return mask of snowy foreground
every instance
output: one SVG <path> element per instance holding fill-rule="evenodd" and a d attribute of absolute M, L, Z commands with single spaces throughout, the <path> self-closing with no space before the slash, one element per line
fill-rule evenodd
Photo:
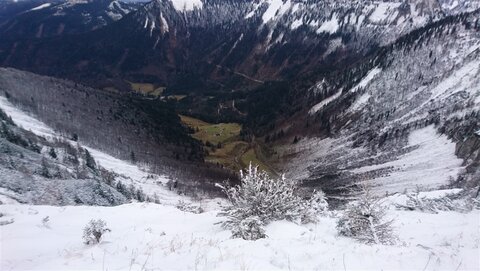
<path fill-rule="evenodd" d="M 465 213 L 453 212 L 425 213 L 414 211 L 400 211 L 394 208 L 394 203 L 404 204 L 406 196 L 398 194 L 389 197 L 383 203 L 389 206 L 388 217 L 394 219 L 395 232 L 399 240 L 397 245 L 391 246 L 362 244 L 337 234 L 336 224 L 341 211 L 334 212 L 319 219 L 317 224 L 298 225 L 287 221 L 274 222 L 266 227 L 267 238 L 254 241 L 231 238 L 231 232 L 223 229 L 218 223 L 226 218 L 217 217 L 221 204 L 226 204 L 224 200 L 216 199 L 196 202 L 177 195 L 162 185 L 167 179 L 161 176 L 146 178 L 147 172 L 138 167 L 95 150 L 90 150 L 99 164 L 122 175 L 125 179 L 149 192 L 156 191 L 161 204 L 145 203 L 134 203 L 113 207 L 81 206 L 69 206 L 63 207 L 23 205 L 8 197 L 8 191 L 0 191 L 0 200 L 5 204 L 0 206 L 0 270 L 279 270 L 339 270 L 368 269 L 381 270 L 392 269 L 415 270 L 480 270 L 480 210 Z M 17 109 L 5 99 L 0 98 L 0 106 L 19 125 L 47 138 L 59 136 L 45 124 Z M 85 245 L 82 239 L 83 228 L 92 219 L 103 219 L 111 231 L 105 234 L 100 243 L 95 245 Z M 195 214 L 179 210 L 176 206 L 180 200 L 203 208 L 206 212 Z M 458 193 L 458 190 L 425 192 L 422 196 L 439 197 L 447 193 Z"/>
<path fill-rule="evenodd" d="M 1 205 L 0 212 L 16 222 L 1 227 L 1 270 L 27 270 L 31 269 L 54 270 L 93 269 L 98 270 L 224 270 L 228 269 L 247 270 L 305 269 L 310 270 L 394 269 L 415 270 L 479 270 L 479 226 L 480 210 L 469 213 L 443 212 L 436 214 L 390 210 L 389 215 L 396 218 L 395 226 L 399 239 L 404 243 L 396 246 L 364 245 L 345 237 L 339 237 L 335 229 L 336 219 L 331 217 L 322 218 L 318 224 L 299 225 L 283 221 L 271 223 L 266 230 L 268 238 L 252 241 L 230 238 L 231 233 L 214 224 L 223 218 L 216 217 L 217 211 L 213 210 L 200 214 L 186 213 L 171 206 L 134 203 L 115 207 L 70 206 L 64 207 L 13 205 Z M 82 241 L 82 229 L 91 218 L 103 218 L 111 230 L 98 245 L 85 245 Z M 49 216 L 49 223 L 43 223 L 42 218 Z"/>

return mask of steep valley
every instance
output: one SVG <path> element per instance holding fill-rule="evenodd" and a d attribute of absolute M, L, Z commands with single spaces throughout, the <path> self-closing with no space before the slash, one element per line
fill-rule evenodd
<path fill-rule="evenodd" d="M 0 0 L 0 270 L 383 270 L 480 270 L 480 0 Z"/>
<path fill-rule="evenodd" d="M 122 119 L 121 144 L 111 149 L 123 159 L 131 156 L 130 146 L 141 145 L 133 154 L 188 183 L 193 175 L 182 176 L 184 166 L 203 169 L 217 179 L 234 179 L 235 172 L 252 162 L 277 175 L 284 173 L 307 189 L 322 189 L 331 197 L 347 197 L 363 183 L 370 182 L 379 193 L 393 193 L 421 188 L 427 190 L 442 186 L 477 187 L 480 183 L 478 139 L 479 123 L 479 60 L 480 40 L 479 5 L 475 0 L 460 4 L 445 0 L 372 1 L 248 0 L 205 0 L 183 5 L 167 0 L 155 0 L 147 3 L 129 5 L 132 9 L 116 19 L 86 30 L 52 36 L 34 37 L 26 31 L 19 37 L 9 33 L 27 23 L 35 25 L 46 19 L 40 15 L 59 8 L 76 10 L 75 5 L 57 5 L 31 11 L 19 17 L 7 18 L 1 32 L 10 38 L 0 40 L 0 64 L 6 66 L 73 81 L 52 94 L 57 95 L 80 84 L 90 86 L 83 104 L 77 108 L 97 104 L 98 95 L 110 97 L 111 108 L 89 110 L 92 117 L 88 124 L 103 136 L 90 136 L 93 143 L 108 149 L 112 142 L 108 136 L 117 132 L 104 123 Z M 37 83 L 17 85 L 10 77 L 21 72 L 3 69 L 2 88 L 12 99 L 54 126 L 60 122 L 81 121 L 81 114 L 67 118 L 70 105 L 60 99 L 52 105 L 47 96 L 30 101 L 29 90 L 43 84 L 51 90 L 47 77 L 40 80 L 35 75 L 15 75 Z M 109 11 L 113 7 L 118 11 L 127 7 L 102 1 L 98 9 Z M 63 116 L 53 118 L 45 113 L 57 111 Z M 88 1 L 79 5 L 86 9 L 95 2 Z M 66 130 L 79 130 L 68 123 Z M 145 133 L 137 125 L 149 127 Z M 426 174 L 432 168 L 436 174 Z"/>

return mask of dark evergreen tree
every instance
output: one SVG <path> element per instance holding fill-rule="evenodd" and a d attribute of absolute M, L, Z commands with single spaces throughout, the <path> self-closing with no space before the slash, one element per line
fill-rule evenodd
<path fill-rule="evenodd" d="M 56 159 L 57 157 L 57 155 L 54 148 L 50 148 L 49 154 L 51 158 Z"/>
<path fill-rule="evenodd" d="M 94 159 L 91 155 L 87 149 L 85 149 L 85 154 L 86 166 L 91 169 L 94 170 L 96 170 L 96 163 Z"/>
<path fill-rule="evenodd" d="M 131 162 L 135 163 L 136 161 L 136 157 L 134 151 L 131 151 L 130 156 L 130 158 Z"/>
<path fill-rule="evenodd" d="M 46 178 L 51 178 L 52 176 L 49 170 L 49 167 L 47 162 L 45 158 L 42 158 L 41 167 L 41 173 L 40 171 L 41 176 L 42 176 Z"/>

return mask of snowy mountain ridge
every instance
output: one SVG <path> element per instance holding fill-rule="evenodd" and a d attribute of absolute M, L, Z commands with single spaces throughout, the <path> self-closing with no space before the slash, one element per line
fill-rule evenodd
<path fill-rule="evenodd" d="M 146 6 L 149 22 L 155 21 L 155 26 L 162 26 L 162 21 L 157 10 L 164 14 L 168 12 L 168 7 L 172 2 L 177 12 L 188 12 L 179 16 L 184 17 L 186 26 L 194 26 L 213 27 L 213 25 L 205 25 L 202 20 L 203 14 L 214 14 L 215 19 L 214 23 L 220 23 L 228 21 L 224 17 L 241 24 L 251 21 L 261 21 L 259 28 L 266 27 L 272 31 L 289 32 L 294 31 L 301 27 L 312 33 L 325 34 L 360 32 L 362 36 L 375 35 L 380 39 L 380 44 L 384 45 L 409 32 L 446 16 L 474 10 L 480 8 L 480 4 L 473 2 L 466 2 L 461 5 L 445 1 L 441 4 L 437 1 L 426 0 L 392 1 L 345 1 L 267 0 L 245 1 L 236 2 L 211 0 L 202 2 L 198 0 L 185 10 L 177 8 L 182 5 L 181 1 L 156 0 Z M 234 13 L 228 12 L 233 4 L 238 11 Z"/>
<path fill-rule="evenodd" d="M 133 3 L 127 3 L 115 0 L 56 0 L 48 2 L 24 2 L 27 4 L 36 4 L 31 8 L 20 12 L 4 22 L 0 22 L 0 33 L 8 38 L 24 39 L 25 38 L 39 38 L 53 36 L 59 36 L 63 34 L 76 34 L 104 27 L 108 24 L 119 20 L 137 8 L 139 4 Z M 16 4 L 9 4 L 11 6 Z"/>

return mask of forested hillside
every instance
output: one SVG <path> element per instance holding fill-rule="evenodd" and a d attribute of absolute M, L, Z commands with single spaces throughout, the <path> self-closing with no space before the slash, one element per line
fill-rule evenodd
<path fill-rule="evenodd" d="M 180 123 L 180 119 L 170 103 L 156 99 L 149 99 L 139 95 L 127 93 L 115 93 L 91 88 L 75 83 L 36 75 L 11 69 L 1 69 L 0 76 L 0 90 L 12 103 L 37 116 L 60 133 L 73 140 L 104 151 L 118 158 L 146 165 L 156 172 L 178 177 L 182 181 L 192 182 L 192 176 L 203 176 L 204 180 L 198 180 L 202 182 L 211 179 L 229 179 L 228 174 L 220 169 L 209 169 L 203 165 L 204 151 L 200 142 L 190 137 L 187 128 Z"/>

